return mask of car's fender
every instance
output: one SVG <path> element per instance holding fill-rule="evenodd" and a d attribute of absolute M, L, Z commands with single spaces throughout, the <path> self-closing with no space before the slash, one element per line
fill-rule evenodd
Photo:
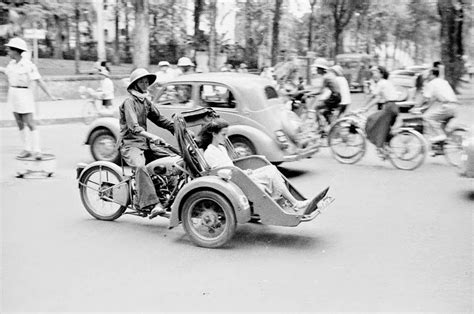
<path fill-rule="evenodd" d="M 279 161 L 283 160 L 284 153 L 281 148 L 276 141 L 266 133 L 256 128 L 250 126 L 242 125 L 230 125 L 228 131 L 228 137 L 230 138 L 233 136 L 241 136 L 247 138 L 253 145 L 256 151 L 256 155 L 262 155 L 266 156 L 268 160 L 272 162 Z"/>
<path fill-rule="evenodd" d="M 231 204 L 234 210 L 235 216 L 238 223 L 244 223 L 249 221 L 251 217 L 250 208 L 247 197 L 237 185 L 229 181 L 226 181 L 219 177 L 210 175 L 212 176 L 204 176 L 193 180 L 182 188 L 178 193 L 171 207 L 170 228 L 177 226 L 181 221 L 181 217 L 182 207 L 188 196 L 197 191 L 202 190 L 212 190 L 224 196 Z"/>
<path fill-rule="evenodd" d="M 109 117 L 104 117 L 95 120 L 91 123 L 88 130 L 86 134 L 85 144 L 89 145 L 91 140 L 91 136 L 96 130 L 103 129 L 107 129 L 111 131 L 114 135 L 116 139 L 118 139 L 120 134 L 120 128 L 119 121 L 117 118 Z"/>

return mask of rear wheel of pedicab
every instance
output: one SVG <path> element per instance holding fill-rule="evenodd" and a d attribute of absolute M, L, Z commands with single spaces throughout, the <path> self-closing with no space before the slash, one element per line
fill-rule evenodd
<path fill-rule="evenodd" d="M 447 133 L 447 138 L 443 146 L 443 152 L 448 162 L 452 165 L 456 167 L 460 167 L 461 163 L 461 158 L 463 150 L 462 146 L 462 142 L 464 138 L 465 138 L 467 134 L 467 130 L 463 128 L 456 128 Z"/>
<path fill-rule="evenodd" d="M 234 235 L 236 228 L 236 218 L 232 207 L 225 197 L 215 192 L 207 190 L 201 190 L 191 195 L 184 203 L 181 217 L 185 231 L 196 245 L 203 247 L 212 248 L 220 247 L 229 241 Z"/>
<path fill-rule="evenodd" d="M 390 150 L 389 157 L 390 162 L 397 168 L 403 170 L 413 170 L 420 166 L 426 158 L 427 152 L 426 143 L 424 137 L 418 132 L 414 130 L 408 129 L 406 130 L 401 130 L 394 134 L 389 143 Z"/>
<path fill-rule="evenodd" d="M 331 128 L 328 135 L 328 144 L 331 149 L 333 155 L 336 160 L 342 163 L 349 164 L 357 163 L 365 154 L 366 148 L 366 138 L 364 132 L 360 127 L 356 125 L 354 121 L 348 120 L 342 120 L 335 123 Z"/>
<path fill-rule="evenodd" d="M 128 203 L 128 184 L 117 171 L 110 167 L 103 165 L 98 165 L 89 169 L 81 176 L 80 183 L 80 194 L 82 202 L 87 211 L 96 219 L 110 221 L 117 219 L 123 214 L 127 207 L 114 202 L 114 200 L 119 201 L 123 204 Z"/>

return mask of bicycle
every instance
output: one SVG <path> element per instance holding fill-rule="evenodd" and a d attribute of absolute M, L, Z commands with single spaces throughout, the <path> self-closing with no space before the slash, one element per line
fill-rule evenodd
<path fill-rule="evenodd" d="M 360 110 L 351 112 L 336 121 L 331 127 L 328 137 L 328 144 L 335 159 L 341 163 L 349 164 L 353 164 L 359 161 L 366 153 L 367 139 L 365 131 L 365 127 L 367 119 Z M 403 170 L 413 170 L 419 167 L 426 158 L 427 152 L 425 140 L 419 132 L 411 128 L 402 127 L 391 130 L 391 138 L 385 147 L 379 151 L 383 160 L 388 159 L 394 167 Z"/>
<path fill-rule="evenodd" d="M 414 116 L 412 117 L 402 119 L 402 126 L 406 128 L 412 128 L 424 135 L 426 139 L 430 144 L 431 153 L 432 157 L 444 155 L 448 163 L 456 167 L 460 167 L 461 163 L 461 157 L 463 149 L 462 144 L 463 139 L 466 137 L 468 130 L 461 126 L 455 126 L 450 129 L 446 129 L 447 125 L 455 116 L 453 115 L 442 121 L 442 129 L 447 139 L 440 141 L 433 141 L 431 140 L 437 133 L 434 125 L 423 115 L 427 108 L 422 108 L 420 109 L 416 108 L 409 111 Z"/>

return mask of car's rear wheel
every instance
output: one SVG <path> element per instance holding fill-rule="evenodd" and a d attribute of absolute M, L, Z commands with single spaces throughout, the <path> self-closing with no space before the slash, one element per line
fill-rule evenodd
<path fill-rule="evenodd" d="M 244 157 L 254 155 L 256 154 L 256 150 L 254 146 L 247 138 L 240 136 L 233 136 L 229 138 L 236 152 L 239 157 Z"/>
<path fill-rule="evenodd" d="M 116 144 L 116 138 L 114 134 L 110 130 L 106 129 L 100 129 L 95 131 L 91 136 L 90 145 L 90 150 L 92 155 L 95 160 L 108 161 L 115 163 L 119 162 L 120 154 Z"/>
<path fill-rule="evenodd" d="M 234 235 L 236 228 L 236 218 L 232 207 L 225 197 L 215 192 L 207 190 L 202 190 L 194 193 L 185 201 L 181 217 L 185 231 L 196 245 L 203 247 L 212 248 L 220 247 L 229 241 Z"/>

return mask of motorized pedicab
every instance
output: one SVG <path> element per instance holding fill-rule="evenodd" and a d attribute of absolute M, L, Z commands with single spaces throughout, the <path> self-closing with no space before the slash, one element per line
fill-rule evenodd
<path fill-rule="evenodd" d="M 174 115 L 175 134 L 180 151 L 167 146 L 175 155 L 158 159 L 146 164 L 155 186 L 158 197 L 167 211 L 163 216 L 170 219 L 169 228 L 176 227 L 181 223 L 192 241 L 199 246 L 211 248 L 219 247 L 227 243 L 235 233 L 237 224 L 258 221 L 263 224 L 283 226 L 296 226 L 303 222 L 311 221 L 335 199 L 326 195 L 328 188 L 314 198 L 306 209 L 294 211 L 286 199 L 274 199 L 247 176 L 244 169 L 254 169 L 269 164 L 268 160 L 261 156 L 249 156 L 234 159 L 234 166 L 210 169 L 187 127 L 199 126 L 218 116 L 212 108 L 203 108 Z M 87 211 L 96 219 L 112 221 L 125 214 L 147 217 L 148 213 L 137 210 L 134 200 L 136 191 L 133 171 L 107 161 L 97 161 L 88 165 L 79 163 L 77 170 L 81 199 Z M 289 189 L 296 199 L 305 200 L 304 196 L 284 177 Z M 237 157 L 231 143 L 227 140 L 227 148 L 233 157 Z"/>

